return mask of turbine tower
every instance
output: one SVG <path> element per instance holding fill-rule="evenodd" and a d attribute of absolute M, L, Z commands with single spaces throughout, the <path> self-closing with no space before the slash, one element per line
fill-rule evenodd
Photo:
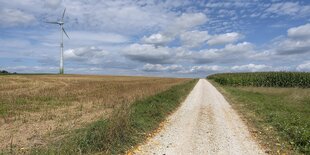
<path fill-rule="evenodd" d="M 60 51 L 60 67 L 59 74 L 64 74 L 64 64 L 63 49 L 64 45 L 63 47 L 63 34 L 65 34 L 68 38 L 69 39 L 70 39 L 64 28 L 64 18 L 66 10 L 66 7 L 63 12 L 62 17 L 60 21 L 52 22 L 45 22 L 47 23 L 54 24 L 58 24 L 60 26 L 61 36 Z"/>

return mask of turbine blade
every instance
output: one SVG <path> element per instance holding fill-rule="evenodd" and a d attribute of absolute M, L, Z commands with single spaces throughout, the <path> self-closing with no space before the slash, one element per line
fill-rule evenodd
<path fill-rule="evenodd" d="M 62 23 L 64 20 L 65 13 L 66 11 L 66 7 L 63 12 L 62 19 Z"/>
<path fill-rule="evenodd" d="M 63 32 L 64 32 L 68 39 L 70 39 L 64 28 L 62 28 Z"/>
<path fill-rule="evenodd" d="M 44 23 L 55 24 L 60 24 L 57 22 L 46 22 Z"/>

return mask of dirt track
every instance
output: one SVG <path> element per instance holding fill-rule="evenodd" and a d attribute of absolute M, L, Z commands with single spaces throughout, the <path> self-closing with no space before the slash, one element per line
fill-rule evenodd
<path fill-rule="evenodd" d="M 185 101 L 177 111 L 167 119 L 167 121 L 164 127 L 157 135 L 152 138 L 145 144 L 139 147 L 135 150 L 134 154 L 142 154 L 171 155 L 178 154 L 187 155 L 191 154 L 195 155 L 218 154 L 264 154 L 264 152 L 251 136 L 245 124 L 220 93 L 205 79 L 198 80 L 199 81 Z"/>

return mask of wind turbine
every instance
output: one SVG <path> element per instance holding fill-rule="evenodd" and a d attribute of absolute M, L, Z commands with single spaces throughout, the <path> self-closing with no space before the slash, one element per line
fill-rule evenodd
<path fill-rule="evenodd" d="M 63 47 L 63 34 L 65 34 L 66 35 L 68 39 L 70 39 L 68 35 L 65 30 L 63 24 L 64 26 L 64 18 L 66 10 L 66 7 L 63 12 L 62 17 L 60 21 L 52 22 L 45 22 L 47 23 L 54 24 L 58 24 L 60 27 L 61 35 L 60 52 L 60 69 L 59 74 L 64 74 L 64 64 L 63 49 L 64 45 Z"/>

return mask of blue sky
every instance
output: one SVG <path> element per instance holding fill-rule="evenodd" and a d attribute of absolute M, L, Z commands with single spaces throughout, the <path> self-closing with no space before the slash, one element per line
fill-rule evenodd
<path fill-rule="evenodd" d="M 60 18 L 63 8 L 67 9 L 65 20 L 65 28 L 71 39 L 64 39 L 65 73 L 86 74 L 140 75 L 155 76 L 203 77 L 209 74 L 222 72 L 269 71 L 310 71 L 310 1 L 304 0 L 297 1 L 265 0 L 206 1 L 182 0 L 161 1 L 157 0 L 96 0 L 92 1 L 74 0 L 0 0 L 0 68 L 11 72 L 52 73 L 58 73 L 59 63 L 59 48 L 60 34 L 58 26 L 44 23 L 46 21 L 54 21 Z"/>

